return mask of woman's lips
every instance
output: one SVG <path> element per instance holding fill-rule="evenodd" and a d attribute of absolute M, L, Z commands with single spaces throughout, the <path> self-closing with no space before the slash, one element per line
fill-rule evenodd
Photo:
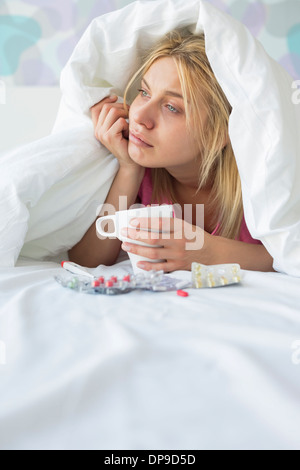
<path fill-rule="evenodd" d="M 129 138 L 130 141 L 134 144 L 138 146 L 143 147 L 149 148 L 154 147 L 143 140 L 142 136 L 135 135 L 132 131 L 130 131 Z"/>

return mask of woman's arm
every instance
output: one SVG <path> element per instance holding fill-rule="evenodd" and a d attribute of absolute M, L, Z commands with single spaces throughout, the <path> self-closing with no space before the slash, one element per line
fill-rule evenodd
<path fill-rule="evenodd" d="M 96 267 L 101 264 L 108 265 L 114 264 L 119 254 L 121 246 L 121 242 L 117 239 L 111 238 L 101 239 L 97 236 L 95 223 L 93 223 L 80 242 L 69 251 L 69 260 L 87 267 Z M 129 171 L 125 168 L 121 167 L 118 172 L 115 178 L 103 208 L 101 211 L 100 216 L 111 214 L 116 211 L 130 208 L 131 205 L 135 204 L 140 186 L 144 175 L 144 169 L 141 171 Z M 127 207 L 119 207 L 119 196 L 127 197 Z M 111 209 L 106 211 L 106 206 Z"/>
<path fill-rule="evenodd" d="M 123 250 L 145 257 L 152 259 L 164 259 L 166 262 L 153 264 L 146 262 L 138 263 L 138 266 L 146 270 L 163 270 L 166 272 L 171 272 L 177 270 L 191 270 L 192 261 L 207 265 L 234 263 L 240 264 L 241 269 L 259 271 L 273 271 L 273 260 L 271 256 L 263 245 L 250 244 L 217 236 L 211 235 L 199 227 L 196 227 L 180 219 L 173 219 L 168 229 L 168 233 L 164 232 L 159 237 L 152 237 L 151 232 L 147 231 L 148 223 L 147 219 L 136 219 L 138 224 L 135 229 L 130 227 L 127 234 L 123 233 L 129 238 L 140 240 L 150 245 L 159 245 L 163 248 L 151 247 L 145 247 L 127 243 L 122 245 Z M 160 225 L 163 232 L 162 226 L 168 227 L 168 222 L 161 219 L 155 223 Z M 135 221 L 131 221 L 132 226 Z"/>
<path fill-rule="evenodd" d="M 221 237 L 215 237 L 214 249 L 214 253 L 212 256 L 217 260 L 213 263 L 215 264 L 236 263 L 240 265 L 242 269 L 254 271 L 271 272 L 275 272 L 273 268 L 273 258 L 268 252 L 266 248 L 262 245 L 245 243 L 240 241 L 228 239 Z M 212 239 L 209 243 L 213 243 Z"/>
<path fill-rule="evenodd" d="M 126 120 L 127 116 L 122 104 L 115 103 L 117 97 L 105 99 L 92 110 L 93 121 L 95 129 L 95 134 L 99 141 L 109 149 L 116 157 L 120 164 L 119 170 L 114 180 L 104 205 L 101 211 L 100 216 L 111 214 L 119 210 L 127 209 L 136 202 L 139 189 L 145 172 L 144 168 L 134 163 L 130 158 L 128 154 L 128 140 L 124 137 L 128 131 L 128 124 Z M 101 239 L 97 236 L 95 223 L 93 223 L 80 242 L 69 251 L 69 259 L 74 262 L 87 267 L 96 267 L 101 264 L 112 265 L 116 260 L 120 251 L 121 243 L 118 239 Z M 120 197 L 123 196 L 122 201 L 122 207 L 120 207 Z M 124 198 L 126 198 L 127 204 L 125 208 Z"/>

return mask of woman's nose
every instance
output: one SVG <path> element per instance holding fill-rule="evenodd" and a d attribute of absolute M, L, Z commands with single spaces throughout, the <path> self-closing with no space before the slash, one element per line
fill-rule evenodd
<path fill-rule="evenodd" d="M 146 127 L 148 129 L 153 129 L 155 125 L 155 119 L 150 105 L 148 104 L 144 104 L 144 105 L 137 108 L 133 110 L 132 117 L 135 123 L 142 126 Z"/>

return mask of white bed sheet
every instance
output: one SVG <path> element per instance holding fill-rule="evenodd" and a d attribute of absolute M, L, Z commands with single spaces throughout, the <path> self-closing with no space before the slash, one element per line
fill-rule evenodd
<path fill-rule="evenodd" d="M 292 348 L 300 338 L 300 280 L 276 273 L 243 272 L 243 285 L 209 290 L 189 290 L 190 296 L 186 298 L 178 297 L 175 292 L 163 293 L 136 292 L 115 297 L 80 294 L 61 287 L 52 278 L 63 270 L 55 263 L 20 260 L 17 268 L 0 269 L 0 340 L 6 347 L 6 365 L 0 365 L 0 449 L 276 449 L 300 449 L 300 367 L 296 350 Z M 102 269 L 105 275 L 131 272 L 130 263 L 126 260 L 114 267 Z M 176 272 L 173 276 L 185 279 L 191 277 L 189 272 Z"/>

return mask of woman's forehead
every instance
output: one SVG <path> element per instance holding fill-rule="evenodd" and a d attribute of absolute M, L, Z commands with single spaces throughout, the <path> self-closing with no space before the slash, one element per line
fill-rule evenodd
<path fill-rule="evenodd" d="M 151 87 L 157 86 L 176 91 L 181 94 L 181 86 L 177 66 L 174 59 L 170 57 L 164 57 L 156 60 L 150 67 L 143 76 L 142 79 Z"/>

